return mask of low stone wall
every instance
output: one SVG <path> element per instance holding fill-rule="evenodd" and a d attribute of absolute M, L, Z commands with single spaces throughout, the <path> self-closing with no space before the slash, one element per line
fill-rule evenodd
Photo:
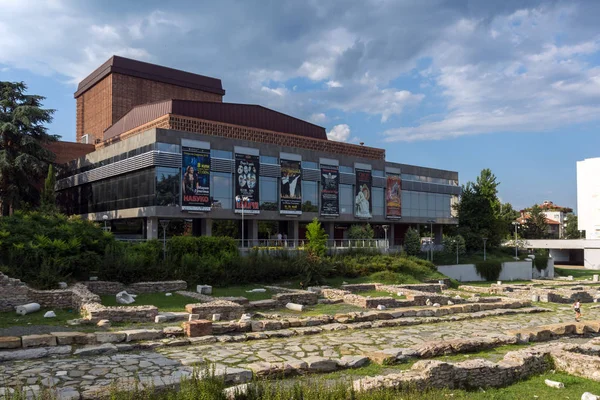
<path fill-rule="evenodd" d="M 366 284 L 346 284 L 341 286 L 341 290 L 346 290 L 351 292 L 372 291 L 376 290 L 377 286 L 381 284 L 377 283 L 368 283 Z"/>
<path fill-rule="evenodd" d="M 29 288 L 28 302 L 32 302 L 39 303 L 42 308 L 57 308 L 64 309 L 73 307 L 73 293 L 71 289 L 57 290 L 37 290 Z"/>
<path fill-rule="evenodd" d="M 439 284 L 413 284 L 391 285 L 387 285 L 377 284 L 376 289 L 377 290 L 390 292 L 391 293 L 404 292 L 408 290 L 413 291 L 432 293 L 441 293 L 443 289 L 447 288 L 446 284 L 441 285 Z"/>
<path fill-rule="evenodd" d="M 16 306 L 29 303 L 29 289 L 24 283 L 17 279 L 11 278 L 5 275 L 0 272 L 0 312 L 13 311 Z"/>
<path fill-rule="evenodd" d="M 175 281 L 140 282 L 137 282 L 127 286 L 119 282 L 105 281 L 89 281 L 83 282 L 91 292 L 101 295 L 111 295 L 116 294 L 122 291 L 126 291 L 132 294 L 164 292 L 173 292 L 187 289 L 187 282 L 180 280 Z"/>
<path fill-rule="evenodd" d="M 87 303 L 82 306 L 81 309 L 82 316 L 92 322 L 97 322 L 105 319 L 114 322 L 154 322 L 155 317 L 158 315 L 158 308 L 154 306 L 122 306 L 108 307 L 98 303 Z"/>
<path fill-rule="evenodd" d="M 198 314 L 200 319 L 205 319 L 212 320 L 213 314 L 220 314 L 222 320 L 230 320 L 239 319 L 245 312 L 244 306 L 238 304 L 230 301 L 222 300 L 217 300 L 206 303 L 186 304 L 186 311 L 192 314 Z"/>
<path fill-rule="evenodd" d="M 288 303 L 293 303 L 305 305 L 314 305 L 318 303 L 318 294 L 306 291 L 296 291 L 293 292 L 278 293 L 272 296 L 272 299 L 277 301 L 283 306 Z"/>

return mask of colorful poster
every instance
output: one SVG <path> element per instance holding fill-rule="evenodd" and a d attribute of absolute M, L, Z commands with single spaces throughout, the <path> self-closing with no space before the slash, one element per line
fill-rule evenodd
<path fill-rule="evenodd" d="M 401 219 L 401 179 L 399 175 L 387 175 L 386 196 L 386 218 L 391 219 Z"/>
<path fill-rule="evenodd" d="M 242 154 L 235 153 L 235 196 L 234 201 L 236 213 L 241 213 L 243 208 L 245 214 L 259 214 L 259 172 L 260 167 L 259 156 Z"/>
<path fill-rule="evenodd" d="M 301 174 L 301 161 L 286 160 L 282 159 L 280 162 L 281 170 L 280 195 L 280 213 L 283 214 L 298 215 L 302 214 L 302 187 L 301 183 L 302 179 Z"/>
<path fill-rule="evenodd" d="M 355 190 L 355 216 L 358 218 L 372 218 L 372 175 L 370 170 L 355 168 L 356 181 Z"/>
<path fill-rule="evenodd" d="M 182 146 L 182 196 L 181 209 L 193 211 L 211 211 L 210 192 L 210 150 L 192 147 Z"/>
<path fill-rule="evenodd" d="M 338 166 L 321 165 L 321 200 L 320 215 L 325 216 L 339 216 L 339 170 Z"/>

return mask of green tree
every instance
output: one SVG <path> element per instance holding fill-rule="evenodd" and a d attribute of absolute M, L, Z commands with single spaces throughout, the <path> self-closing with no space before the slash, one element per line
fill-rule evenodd
<path fill-rule="evenodd" d="M 259 221 L 258 224 L 258 229 L 259 237 L 260 237 L 264 239 L 271 239 L 273 235 L 274 234 L 278 232 L 278 227 L 279 225 L 277 221 Z"/>
<path fill-rule="evenodd" d="M 54 110 L 42 109 L 41 104 L 44 99 L 42 96 L 25 94 L 27 87 L 23 82 L 0 82 L 0 197 L 2 201 L 2 215 L 8 215 L 14 210 L 30 205 L 38 204 L 40 196 L 39 184 L 43 179 L 49 164 L 54 160 L 54 154 L 45 147 L 46 144 L 57 140 L 58 136 L 48 134 L 44 124 L 51 122 Z"/>
<path fill-rule="evenodd" d="M 237 221 L 229 220 L 214 220 L 212 228 L 212 236 L 223 237 L 228 237 L 236 239 L 239 237 L 239 230 L 238 226 Z"/>
<path fill-rule="evenodd" d="M 370 224 L 353 224 L 348 231 L 348 239 L 373 239 L 374 235 L 374 231 Z"/>
<path fill-rule="evenodd" d="M 514 228 L 515 227 L 511 224 L 519 218 L 520 214 L 516 209 L 515 211 L 510 203 L 502 204 L 500 212 L 500 219 L 501 229 L 500 233 L 501 238 L 506 238 L 508 237 L 513 238 Z"/>
<path fill-rule="evenodd" d="M 442 244 L 444 248 L 443 251 L 447 256 L 456 255 L 457 245 L 458 247 L 458 255 L 462 255 L 466 254 L 466 248 L 465 239 L 460 235 L 453 236 L 444 236 Z"/>
<path fill-rule="evenodd" d="M 540 239 L 548 237 L 548 225 L 546 217 L 542 209 L 536 204 L 530 209 L 530 210 L 525 222 L 523 232 L 523 236 L 527 239 Z"/>
<path fill-rule="evenodd" d="M 312 222 L 307 225 L 306 230 L 306 238 L 308 239 L 308 243 L 306 245 L 307 252 L 314 257 L 321 257 L 325 255 L 328 236 L 323 228 L 317 218 L 314 218 Z"/>
<path fill-rule="evenodd" d="M 502 240 L 504 229 L 500 211 L 501 204 L 497 196 L 499 183 L 493 173 L 488 169 L 484 169 L 477 178 L 475 183 L 469 181 L 463 188 L 461 198 L 456 207 L 458 214 L 459 234 L 465 239 L 467 250 L 475 250 L 481 248 L 482 237 L 488 237 L 488 244 L 491 248 L 499 246 Z"/>
<path fill-rule="evenodd" d="M 421 250 L 421 239 L 419 234 L 417 230 L 411 228 L 407 230 L 404 239 L 404 249 L 407 254 L 413 256 L 420 254 Z"/>
<path fill-rule="evenodd" d="M 572 213 L 566 214 L 566 225 L 564 237 L 566 239 L 578 239 L 581 237 L 585 237 L 585 231 L 580 232 L 578 228 L 578 216 Z"/>
<path fill-rule="evenodd" d="M 56 196 L 55 191 L 56 177 L 52 163 L 48 167 L 48 173 L 45 182 L 41 200 L 41 210 L 48 213 L 52 213 L 58 211 L 56 203 Z"/>

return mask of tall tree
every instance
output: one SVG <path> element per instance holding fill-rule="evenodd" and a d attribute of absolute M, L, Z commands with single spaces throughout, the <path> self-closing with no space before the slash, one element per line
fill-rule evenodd
<path fill-rule="evenodd" d="M 512 223 L 518 219 L 520 214 L 517 210 L 514 209 L 510 203 L 505 203 L 501 205 L 500 212 L 500 216 L 501 230 L 500 234 L 503 239 L 510 236 L 511 239 L 513 234 L 514 228 Z"/>
<path fill-rule="evenodd" d="M 483 244 L 482 237 L 488 237 L 488 246 L 493 247 L 499 246 L 502 239 L 502 221 L 500 217 L 500 202 L 497 196 L 499 183 L 493 173 L 488 169 L 484 169 L 477 178 L 475 183 L 469 182 L 463 187 L 461 199 L 457 206 L 459 225 L 458 232 L 464 237 L 467 249 L 472 250 L 477 250 L 483 248 Z"/>
<path fill-rule="evenodd" d="M 48 173 L 45 182 L 41 200 L 41 209 L 45 212 L 57 212 L 56 197 L 55 191 L 56 177 L 52 163 L 48 167 Z"/>
<path fill-rule="evenodd" d="M 0 197 L 2 204 L 2 215 L 8 215 L 12 210 L 20 208 L 27 204 L 38 204 L 40 195 L 39 184 L 43 179 L 49 164 L 54 160 L 54 154 L 46 148 L 45 144 L 57 140 L 58 136 L 48 134 L 47 129 L 44 125 L 51 121 L 54 110 L 40 108 L 45 97 L 25 94 L 27 87 L 23 82 L 0 82 Z"/>
<path fill-rule="evenodd" d="M 548 225 L 547 221 L 546 216 L 541 208 L 536 204 L 530 209 L 530 210 L 526 220 L 523 232 L 523 236 L 528 239 L 540 239 L 548 237 Z"/>
<path fill-rule="evenodd" d="M 566 214 L 566 220 L 567 220 L 565 229 L 564 238 L 567 239 L 578 239 L 581 237 L 585 237 L 585 231 L 579 231 L 578 224 L 578 216 L 572 213 Z"/>

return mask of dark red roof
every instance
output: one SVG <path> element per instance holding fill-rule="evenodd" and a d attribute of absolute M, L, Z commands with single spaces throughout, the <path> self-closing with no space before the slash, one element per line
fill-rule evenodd
<path fill-rule="evenodd" d="M 56 164 L 64 164 L 70 161 L 83 156 L 94 151 L 96 147 L 92 144 L 85 144 L 81 143 L 60 141 L 46 143 L 45 147 L 56 155 L 54 162 Z"/>
<path fill-rule="evenodd" d="M 137 77 L 199 90 L 224 95 L 225 93 L 220 79 L 205 76 L 162 66 L 126 58 L 115 55 L 108 60 L 88 76 L 80 82 L 74 96 L 76 98 L 92 87 L 98 82 L 111 73 L 119 73 L 125 75 Z"/>
<path fill-rule="evenodd" d="M 110 139 L 167 114 L 171 114 L 214 121 L 296 135 L 318 139 L 327 140 L 325 128 L 310 123 L 299 119 L 258 105 L 214 102 L 207 102 L 187 100 L 167 100 L 138 106 L 132 109 L 116 123 L 104 131 L 104 140 Z"/>

